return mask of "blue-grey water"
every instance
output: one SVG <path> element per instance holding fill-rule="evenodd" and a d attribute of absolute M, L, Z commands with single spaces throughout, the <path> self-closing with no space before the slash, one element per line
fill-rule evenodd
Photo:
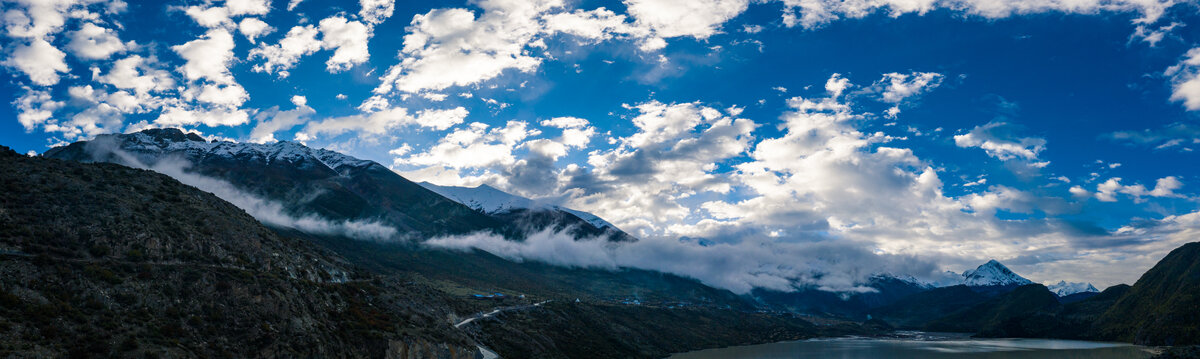
<path fill-rule="evenodd" d="M 825 358 L 848 359 L 888 358 L 907 359 L 946 359 L 969 358 L 1002 359 L 1129 359 L 1150 358 L 1153 354 L 1149 348 L 1126 344 L 1062 340 L 1028 339 L 976 339 L 950 334 L 907 333 L 904 337 L 888 338 L 849 338 L 819 339 L 705 350 L 673 355 L 672 359 L 707 359 L 730 358 L 764 359 L 787 358 L 807 358 L 820 359 Z"/>

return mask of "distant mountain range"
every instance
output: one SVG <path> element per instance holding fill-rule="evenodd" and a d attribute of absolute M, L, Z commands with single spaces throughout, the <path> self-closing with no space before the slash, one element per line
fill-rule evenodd
<path fill-rule="evenodd" d="M 329 263 L 346 263 L 355 269 L 340 269 L 358 276 L 420 277 L 441 300 L 454 303 L 467 293 L 519 293 L 565 301 L 580 298 L 584 307 L 524 312 L 525 321 L 503 323 L 504 330 L 536 330 L 537 338 L 513 339 L 498 331 L 483 331 L 475 342 L 527 356 L 519 350 L 531 340 L 563 357 L 591 348 L 576 341 L 579 335 L 552 325 L 565 325 L 563 315 L 586 316 L 591 323 L 604 323 L 588 330 L 596 338 L 619 336 L 623 330 L 603 317 L 614 312 L 603 306 L 622 305 L 637 297 L 638 303 L 669 303 L 698 310 L 687 318 L 730 343 L 746 341 L 746 337 L 714 328 L 711 320 L 725 315 L 715 308 L 750 313 L 793 313 L 875 323 L 868 327 L 839 327 L 835 333 L 870 332 L 886 326 L 909 329 L 969 331 L 988 336 L 1014 336 L 1117 340 L 1145 343 L 1195 343 L 1200 334 L 1190 331 L 1200 320 L 1186 314 L 1200 288 L 1197 282 L 1195 246 L 1187 245 L 1167 257 L 1133 286 L 1116 286 L 1100 292 L 1089 283 L 1035 284 L 994 259 L 961 274 L 950 273 L 940 282 L 926 282 L 903 274 L 877 273 L 861 285 L 872 289 L 861 293 L 835 293 L 802 287 L 789 293 L 757 289 L 742 296 L 675 275 L 627 268 L 613 271 L 559 267 L 533 262 L 514 262 L 480 251 L 440 251 L 420 245 L 427 238 L 485 233 L 517 241 L 542 230 L 569 233 L 577 240 L 634 241 L 638 240 L 595 215 L 510 194 L 490 186 L 454 187 L 411 182 L 380 164 L 291 142 L 257 144 L 211 141 L 174 129 L 153 129 L 130 134 L 101 135 L 94 140 L 51 149 L 41 157 L 81 162 L 108 162 L 157 171 L 233 203 L 273 230 L 276 236 L 313 244 L 330 255 Z M 706 333 L 676 330 L 647 340 L 644 347 L 622 349 L 624 353 L 671 353 L 673 342 L 700 346 Z M 811 327 L 766 315 L 748 323 L 746 333 L 769 329 L 761 325 L 786 325 L 792 338 L 815 334 Z M 145 221 L 184 221 L 181 215 L 149 214 Z M 648 311 L 637 315 L 656 317 L 666 312 Z M 459 309 L 429 308 L 454 311 L 475 305 L 458 303 Z M 650 325 L 631 322 L 621 326 Z M 170 202 L 171 196 L 153 199 Z"/>

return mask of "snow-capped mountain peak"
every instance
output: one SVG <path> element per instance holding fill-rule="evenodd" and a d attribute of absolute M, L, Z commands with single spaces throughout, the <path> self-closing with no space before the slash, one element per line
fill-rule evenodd
<path fill-rule="evenodd" d="M 1092 292 L 1099 292 L 1099 290 L 1089 283 L 1077 282 L 1070 282 L 1060 281 L 1059 283 L 1053 284 L 1047 286 L 1050 291 L 1061 297 L 1079 293 Z"/>
<path fill-rule="evenodd" d="M 963 273 L 963 284 L 970 286 L 980 287 L 987 286 L 998 286 L 1021 285 L 1031 284 L 1031 281 L 1018 275 L 999 262 L 993 259 L 973 270 L 969 270 Z"/>

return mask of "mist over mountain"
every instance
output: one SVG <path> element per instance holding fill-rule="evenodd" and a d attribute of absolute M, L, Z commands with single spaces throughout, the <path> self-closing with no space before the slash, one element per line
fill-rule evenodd
<path fill-rule="evenodd" d="M 321 234 L 343 234 L 367 240 L 421 242 L 430 247 L 463 250 L 480 249 L 511 260 L 533 260 L 570 267 L 602 269 L 636 268 L 687 276 L 713 286 L 744 293 L 756 288 L 788 292 L 808 288 L 836 292 L 873 292 L 867 283 L 872 273 L 899 273 L 905 275 L 932 275 L 939 272 L 934 264 L 910 257 L 876 255 L 850 243 L 775 243 L 765 239 L 748 238 L 740 243 L 704 244 L 700 242 L 662 238 L 635 239 L 610 224 L 597 228 L 593 223 L 608 223 L 589 214 L 558 207 L 545 211 L 517 207 L 531 206 L 529 200 L 497 191 L 487 191 L 490 196 L 478 196 L 496 205 L 476 209 L 414 183 L 378 164 L 292 142 L 262 144 L 207 141 L 176 129 L 152 129 L 130 134 L 103 135 L 92 141 L 83 141 L 46 151 L 45 157 L 91 162 L 111 162 L 159 170 L 227 198 L 266 223 Z M 793 258 L 811 258 L 798 263 Z M 764 268 L 763 263 L 779 263 Z"/>

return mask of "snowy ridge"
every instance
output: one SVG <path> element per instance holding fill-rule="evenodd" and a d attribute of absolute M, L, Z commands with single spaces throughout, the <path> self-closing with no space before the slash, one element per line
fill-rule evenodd
<path fill-rule="evenodd" d="M 616 226 L 597 216 L 590 213 L 557 206 L 554 206 L 554 208 L 570 213 L 600 229 L 609 228 L 617 228 Z"/>
<path fill-rule="evenodd" d="M 1047 288 L 1058 296 L 1063 297 L 1073 294 L 1091 292 L 1101 292 L 1090 283 L 1060 281 L 1055 284 L 1048 285 Z"/>
<path fill-rule="evenodd" d="M 197 135 L 185 133 L 176 129 L 153 129 L 129 134 L 99 135 L 96 140 L 112 139 L 116 141 L 120 148 L 129 152 L 148 154 L 181 153 L 190 158 L 200 158 L 213 157 L 235 159 L 260 159 L 267 164 L 279 162 L 289 163 L 315 162 L 335 171 L 344 166 L 359 167 L 371 165 L 375 162 L 355 158 L 332 151 L 320 149 L 313 149 L 299 143 L 284 141 L 266 144 L 252 143 L 239 143 L 224 141 L 207 141 Z"/>
<path fill-rule="evenodd" d="M 427 182 L 420 182 L 421 186 L 445 197 L 465 205 L 473 209 L 489 214 L 504 213 L 516 209 L 551 209 L 551 206 L 541 205 L 529 199 L 509 194 L 487 185 L 481 185 L 475 188 L 437 185 Z"/>
<path fill-rule="evenodd" d="M 872 280 L 881 280 L 892 279 L 919 287 L 929 289 L 939 287 L 937 284 L 914 277 L 910 275 L 897 275 L 889 273 L 880 272 L 871 275 L 869 279 Z"/>
<path fill-rule="evenodd" d="M 1002 264 L 995 260 L 991 260 L 973 270 L 969 270 L 963 273 L 964 280 L 963 283 L 969 286 L 998 286 L 1021 285 L 1032 284 L 1033 282 L 1016 274 Z"/>
<path fill-rule="evenodd" d="M 558 210 L 572 214 L 600 229 L 609 228 L 617 229 L 614 225 L 591 213 L 571 209 L 559 206 L 545 204 L 526 198 L 510 194 L 485 184 L 474 188 L 450 186 L 441 186 L 426 182 L 421 182 L 420 185 L 447 198 L 488 214 L 503 213 L 517 209 L 527 209 Z"/>

